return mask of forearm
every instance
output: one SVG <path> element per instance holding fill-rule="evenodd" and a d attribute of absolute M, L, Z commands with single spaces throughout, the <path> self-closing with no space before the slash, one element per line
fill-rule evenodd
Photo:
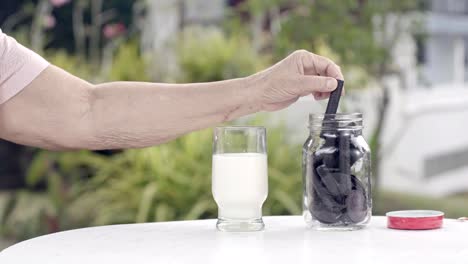
<path fill-rule="evenodd" d="M 185 133 L 235 119 L 241 116 L 258 111 L 254 103 L 251 99 L 249 87 L 244 84 L 244 78 L 219 82 L 188 84 L 169 84 L 126 82 L 107 83 L 95 86 L 92 90 L 92 100 L 90 112 L 95 139 L 95 146 L 89 148 L 121 148 L 144 147 L 159 144 L 177 137 Z"/>
<path fill-rule="evenodd" d="M 237 79 L 219 82 L 192 84 L 166 84 L 127 82 L 120 82 L 92 85 L 55 67 L 51 66 L 19 94 L 0 107 L 0 135 L 9 141 L 50 149 L 103 149 L 144 147 L 162 143 L 188 132 L 233 119 L 257 111 L 248 87 L 244 83 L 244 79 Z"/>

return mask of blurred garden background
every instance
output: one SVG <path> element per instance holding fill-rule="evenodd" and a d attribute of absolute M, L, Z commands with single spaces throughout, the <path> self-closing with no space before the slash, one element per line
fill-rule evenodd
<path fill-rule="evenodd" d="M 365 135 L 373 150 L 374 214 L 381 215 L 390 210 L 407 209 L 434 209 L 444 211 L 448 217 L 468 217 L 468 86 L 465 81 L 468 71 L 468 1 L 459 0 L 187 0 L 2 0 L 0 4 L 0 29 L 43 56 L 52 63 L 93 83 L 112 81 L 202 82 L 246 76 L 268 67 L 297 49 L 305 49 L 331 58 L 341 66 L 345 75 L 347 92 L 341 110 L 364 112 Z M 216 218 L 216 206 L 211 195 L 211 163 L 212 131 L 208 129 L 186 135 L 168 144 L 144 149 L 101 151 L 52 152 L 0 141 L 0 249 L 14 242 L 57 231 L 90 226 L 126 223 Z M 235 122 L 262 125 L 268 127 L 269 195 L 263 211 L 265 215 L 301 214 L 301 145 L 307 137 L 307 113 L 324 111 L 324 102 L 314 102 L 312 97 L 302 99 L 288 109 L 275 113 L 261 113 Z"/>

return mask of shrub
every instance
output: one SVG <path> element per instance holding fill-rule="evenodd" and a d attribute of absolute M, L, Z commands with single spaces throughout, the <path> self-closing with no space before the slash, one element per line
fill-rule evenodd
<path fill-rule="evenodd" d="M 181 81 L 190 82 L 197 82 L 216 81 L 240 77 L 249 75 L 261 69 L 266 63 L 266 59 L 255 52 L 248 38 L 235 34 L 227 37 L 223 32 L 213 28 L 204 29 L 196 27 L 190 27 L 182 33 L 178 50 L 178 55 L 181 72 Z"/>
<path fill-rule="evenodd" d="M 32 187 L 44 180 L 48 185 L 47 193 L 20 192 L 15 196 L 8 197 L 9 208 L 3 216 L 3 233 L 13 237 L 26 238 L 54 231 L 85 226 L 123 223 L 214 218 L 217 214 L 217 208 L 211 194 L 211 163 L 212 133 L 210 129 L 189 134 L 172 142 L 157 147 L 128 150 L 108 156 L 88 151 L 57 153 L 44 151 L 40 153 L 30 167 L 28 175 L 28 182 Z M 268 130 L 269 194 L 264 210 L 265 215 L 292 214 L 300 213 L 301 190 L 300 161 L 300 146 L 290 146 L 284 137 L 286 131 L 281 126 Z"/>

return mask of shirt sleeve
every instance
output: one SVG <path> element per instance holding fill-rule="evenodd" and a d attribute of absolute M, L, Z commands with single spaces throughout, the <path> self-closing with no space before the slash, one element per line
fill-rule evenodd
<path fill-rule="evenodd" d="M 3 33 L 0 28 L 0 104 L 2 104 L 17 94 L 35 79 L 49 64 L 46 60 L 31 50 L 21 45 L 14 39 Z"/>

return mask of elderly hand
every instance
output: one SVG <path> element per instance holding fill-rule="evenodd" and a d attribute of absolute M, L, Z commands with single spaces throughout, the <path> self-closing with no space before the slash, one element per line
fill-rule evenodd
<path fill-rule="evenodd" d="M 312 94 L 316 100 L 321 100 L 329 97 L 331 91 L 337 88 L 337 79 L 344 79 L 339 66 L 329 59 L 312 53 L 305 50 L 298 50 L 271 67 L 254 75 L 247 77 L 247 82 L 253 93 L 251 99 L 253 104 L 260 106 L 260 110 L 271 111 L 279 110 L 288 106 L 297 101 L 299 97 Z"/>

